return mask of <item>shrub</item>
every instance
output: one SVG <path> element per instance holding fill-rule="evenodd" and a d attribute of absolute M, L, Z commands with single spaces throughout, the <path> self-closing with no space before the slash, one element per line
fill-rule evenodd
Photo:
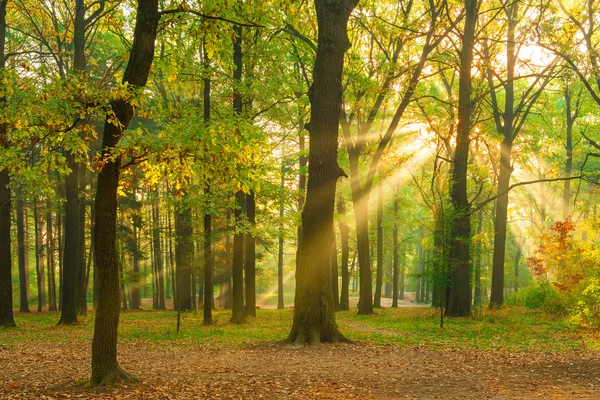
<path fill-rule="evenodd" d="M 600 279 L 597 277 L 592 277 L 582 282 L 582 289 L 580 295 L 578 295 L 571 320 L 575 324 L 582 327 L 597 329 L 600 328 Z"/>

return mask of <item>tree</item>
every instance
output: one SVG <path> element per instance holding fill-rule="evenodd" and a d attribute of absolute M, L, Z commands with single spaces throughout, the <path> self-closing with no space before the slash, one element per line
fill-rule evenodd
<path fill-rule="evenodd" d="M 96 212 L 94 250 L 96 260 L 98 287 L 101 294 L 96 315 L 92 345 L 92 367 L 91 384 L 107 383 L 130 378 L 119 366 L 117 360 L 117 329 L 119 321 L 120 298 L 118 258 L 116 244 L 117 196 L 122 156 L 113 154 L 114 148 L 118 145 L 119 139 L 133 117 L 134 109 L 132 102 L 133 97 L 119 97 L 110 102 L 111 110 L 106 119 L 102 144 L 102 164 L 99 172 L 95 202 Z M 137 91 L 146 85 L 154 56 L 155 42 L 160 14 L 158 10 L 158 0 L 138 0 L 133 42 L 128 63 L 121 83 L 128 87 L 129 96 L 135 96 Z"/>
<path fill-rule="evenodd" d="M 451 237 L 449 261 L 450 283 L 450 289 L 447 307 L 447 314 L 452 316 L 461 317 L 470 316 L 472 296 L 470 285 L 470 236 L 471 232 L 470 217 L 470 204 L 467 194 L 467 176 L 471 123 L 471 116 L 473 105 L 471 95 L 472 83 L 471 71 L 473 63 L 473 54 L 475 42 L 476 25 L 478 16 L 479 0 L 464 0 L 465 18 L 461 39 L 459 94 L 458 113 L 458 125 L 453 165 L 451 186 L 450 190 L 453 210 L 453 214 L 451 218 Z"/>
<path fill-rule="evenodd" d="M 295 344 L 346 341 L 337 327 L 331 289 L 329 261 L 333 235 L 333 219 L 336 185 L 337 179 L 344 174 L 337 165 L 338 128 L 342 102 L 342 75 L 344 63 L 344 55 L 349 45 L 347 30 L 349 18 L 359 0 L 315 0 L 318 28 L 318 44 L 313 73 L 313 81 L 309 94 L 311 105 L 311 121 L 306 125 L 310 135 L 308 169 L 308 184 L 305 204 L 302 213 L 302 234 L 297 253 L 295 306 L 293 326 L 287 340 Z"/>
<path fill-rule="evenodd" d="M 0 166 L 0 326 L 11 327 L 16 326 L 13 315 L 12 284 L 12 265 L 11 242 L 11 191 L 9 187 L 10 182 L 9 169 L 5 166 Z M 6 57 L 5 53 L 6 35 L 6 9 L 8 0 L 0 0 L 0 72 L 4 74 L 6 67 Z M 7 133 L 8 127 L 6 122 L 0 123 L 0 147 L 7 150 L 8 144 Z M 5 108 L 7 102 L 6 95 L 6 91 L 2 84 L 1 88 L 0 103 L 0 109 Z"/>

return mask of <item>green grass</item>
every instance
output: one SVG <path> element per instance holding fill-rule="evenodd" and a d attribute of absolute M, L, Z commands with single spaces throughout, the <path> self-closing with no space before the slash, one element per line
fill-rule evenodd
<path fill-rule="evenodd" d="M 375 315 L 358 316 L 354 310 L 337 314 L 338 325 L 344 334 L 352 340 L 382 345 L 397 345 L 407 347 L 423 346 L 439 349 L 472 348 L 500 351 L 526 351 L 563 352 L 587 348 L 598 349 L 600 341 L 574 328 L 563 319 L 518 308 L 507 308 L 491 312 L 477 312 L 470 319 L 446 319 L 443 330 L 439 328 L 439 314 L 431 308 L 403 308 L 399 309 L 378 309 Z M 293 310 L 262 310 L 257 310 L 257 319 L 250 318 L 246 324 L 236 325 L 230 323 L 230 311 L 220 310 L 214 313 L 215 325 L 208 327 L 202 326 L 202 314 L 182 313 L 181 332 L 176 334 L 176 313 L 171 311 L 147 311 L 122 313 L 119 334 L 121 341 L 150 346 L 234 347 L 250 343 L 283 341 L 289 332 L 293 316 Z M 52 344 L 89 343 L 93 334 L 93 312 L 82 318 L 76 326 L 56 326 L 59 317 L 59 313 L 23 314 L 16 313 L 17 329 L 0 329 L 0 347 L 30 342 L 38 342 Z"/>

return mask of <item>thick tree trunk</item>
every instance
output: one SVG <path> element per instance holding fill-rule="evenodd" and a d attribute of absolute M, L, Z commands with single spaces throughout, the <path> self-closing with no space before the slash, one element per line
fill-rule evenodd
<path fill-rule="evenodd" d="M 120 368 L 117 362 L 117 331 L 119 320 L 119 300 L 120 295 L 118 257 L 116 249 L 116 224 L 119 176 L 121 156 L 114 157 L 110 154 L 118 143 L 124 129 L 126 129 L 133 115 L 133 107 L 124 97 L 111 101 L 111 109 L 114 114 L 109 118 L 116 118 L 117 124 L 108 118 L 105 124 L 102 148 L 102 165 L 99 172 L 95 199 L 96 213 L 94 251 L 96 259 L 98 285 L 100 296 L 97 309 L 92 344 L 92 365 L 91 384 L 99 384 L 129 378 Z M 134 37 L 129 59 L 122 82 L 134 88 L 145 87 L 154 56 L 155 42 L 159 18 L 158 0 L 138 0 Z"/>
<path fill-rule="evenodd" d="M 374 307 L 381 308 L 381 296 L 383 280 L 383 187 L 381 181 L 378 185 L 377 196 L 377 259 L 376 282 L 376 286 L 374 303 Z"/>
<path fill-rule="evenodd" d="M 471 116 L 473 106 L 471 98 L 471 74 L 475 35 L 475 28 L 478 16 L 478 0 L 464 0 L 466 11 L 464 30 L 462 36 L 461 63 L 459 85 L 459 93 L 458 122 L 456 146 L 450 191 L 453 209 L 451 225 L 451 239 L 449 259 L 450 289 L 447 314 L 456 317 L 470 316 L 472 296 L 470 285 L 470 236 L 471 232 L 470 219 L 470 205 L 467 195 L 467 176 L 469 152 Z"/>
<path fill-rule="evenodd" d="M 349 292 L 348 294 L 349 286 L 349 229 L 344 219 L 346 214 L 344 199 L 340 196 L 338 199 L 337 208 L 338 213 L 340 216 L 339 225 L 341 245 L 342 249 L 341 253 L 341 290 L 339 310 L 344 311 L 349 311 Z"/>
<path fill-rule="evenodd" d="M 333 219 L 335 200 L 336 182 L 341 173 L 337 164 L 338 130 L 342 101 L 342 76 L 345 53 L 349 46 L 347 31 L 348 18 L 359 0 L 345 0 L 337 1 L 315 0 L 315 5 L 318 23 L 318 45 L 313 74 L 313 83 L 309 93 L 311 105 L 311 120 L 307 127 L 310 134 L 309 153 L 308 185 L 306 201 L 302 214 L 302 233 L 297 254 L 296 283 L 294 322 L 287 341 L 299 344 L 308 343 L 331 342 L 346 340 L 337 327 L 330 284 L 330 273 L 329 262 L 333 233 Z"/>
<path fill-rule="evenodd" d="M 20 293 L 20 312 L 25 313 L 30 312 L 28 302 L 28 271 L 26 259 L 27 255 L 26 252 L 25 231 L 24 204 L 22 191 L 21 191 L 20 186 L 17 190 L 16 199 L 16 212 L 18 253 Z"/>

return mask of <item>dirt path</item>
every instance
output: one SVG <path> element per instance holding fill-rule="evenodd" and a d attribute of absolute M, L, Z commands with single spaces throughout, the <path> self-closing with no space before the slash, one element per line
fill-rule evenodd
<path fill-rule="evenodd" d="M 542 353 L 502 354 L 474 350 L 440 351 L 428 349 L 408 349 L 391 346 L 377 346 L 366 344 L 344 345 L 327 345 L 297 348 L 278 344 L 249 346 L 244 348 L 214 349 L 149 348 L 143 345 L 121 345 L 119 352 L 122 367 L 142 379 L 140 383 L 92 389 L 85 386 L 90 373 L 89 345 L 71 344 L 45 348 L 38 345 L 0 348 L 0 399 L 48 399 L 77 398 L 94 399 L 382 399 L 408 398 L 413 399 L 453 398 L 470 399 L 527 399 L 531 398 L 600 399 L 600 354 L 594 353 L 546 354 Z"/>

